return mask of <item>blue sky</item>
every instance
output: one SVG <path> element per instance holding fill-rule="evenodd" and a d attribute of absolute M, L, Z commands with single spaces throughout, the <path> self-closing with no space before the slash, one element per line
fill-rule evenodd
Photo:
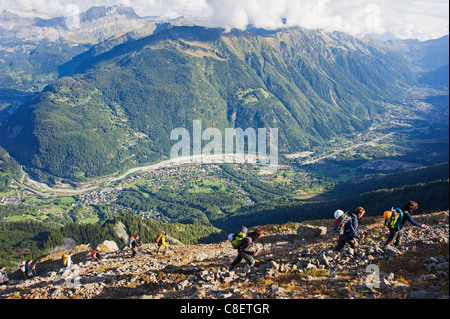
<path fill-rule="evenodd" d="M 210 24 L 227 28 L 244 28 L 249 24 L 264 28 L 276 28 L 282 26 L 282 17 L 288 26 L 299 26 L 312 29 L 322 29 L 328 31 L 342 31 L 356 36 L 368 33 L 380 36 L 394 36 L 401 39 L 412 38 L 422 40 L 426 40 L 440 37 L 449 33 L 449 0 L 120 0 L 114 1 L 102 0 L 0 0 L 0 9 L 26 11 L 36 10 L 51 16 L 62 16 L 66 14 L 68 5 L 77 5 L 82 12 L 93 6 L 104 5 L 109 6 L 117 4 L 133 7 L 140 16 L 156 15 L 166 18 L 174 18 L 180 16 L 194 18 L 202 18 Z"/>

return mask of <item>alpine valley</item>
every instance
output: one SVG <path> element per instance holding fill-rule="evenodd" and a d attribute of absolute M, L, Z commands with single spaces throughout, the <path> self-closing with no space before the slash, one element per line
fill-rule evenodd
<path fill-rule="evenodd" d="M 448 209 L 448 128 L 449 124 L 448 75 L 449 36 L 430 41 L 400 40 L 383 41 L 370 36 L 354 37 L 343 33 L 299 28 L 227 30 L 196 23 L 183 18 L 167 21 L 154 17 L 138 17 L 132 8 L 118 7 L 94 7 L 81 14 L 78 28 L 70 28 L 64 18 L 50 18 L 3 11 L 0 15 L 0 205 L 1 226 L 0 258 L 10 266 L 22 259 L 36 257 L 72 238 L 78 245 L 121 239 L 113 230 L 118 223 L 150 240 L 152 233 L 164 228 L 177 240 L 185 244 L 218 242 L 245 221 L 248 226 L 329 219 L 337 206 L 345 210 L 364 205 L 369 216 L 377 216 L 387 209 L 411 199 L 418 201 L 422 213 Z M 227 128 L 278 128 L 279 169 L 273 174 L 260 174 L 259 163 L 186 163 L 182 165 L 168 165 L 172 146 L 171 132 L 178 127 L 192 132 L 194 120 L 201 120 L 202 128 L 216 128 L 223 134 Z"/>

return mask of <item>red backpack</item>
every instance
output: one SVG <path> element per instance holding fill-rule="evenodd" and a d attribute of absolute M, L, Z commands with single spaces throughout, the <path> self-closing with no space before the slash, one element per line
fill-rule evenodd
<path fill-rule="evenodd" d="M 163 235 L 162 231 L 161 233 L 160 231 L 156 236 L 155 240 L 156 244 L 157 242 L 158 244 L 161 239 Z"/>
<path fill-rule="evenodd" d="M 348 216 L 348 212 L 345 212 L 342 216 L 337 219 L 334 220 L 335 231 L 339 233 L 341 235 L 343 235 L 345 228 L 346 223 L 351 220 L 351 218 L 352 217 Z"/>

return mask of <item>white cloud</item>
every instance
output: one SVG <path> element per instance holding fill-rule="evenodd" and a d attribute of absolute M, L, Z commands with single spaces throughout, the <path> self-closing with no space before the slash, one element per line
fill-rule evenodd
<path fill-rule="evenodd" d="M 312 29 L 323 29 L 329 31 L 337 30 L 355 35 L 370 33 L 381 35 L 388 32 L 400 38 L 417 38 L 421 40 L 443 36 L 449 32 L 449 4 L 447 0 L 300 0 L 118 0 L 114 1 L 104 0 L 0 0 L 0 9 L 11 9 L 29 11 L 34 9 L 53 16 L 64 15 L 69 4 L 77 4 L 82 12 L 92 6 L 120 4 L 133 7 L 139 15 L 156 15 L 166 18 L 174 18 L 179 16 L 207 18 L 212 24 L 223 27 L 244 29 L 249 24 L 263 28 L 277 28 L 283 26 L 283 18 L 287 26 L 299 26 Z"/>
<path fill-rule="evenodd" d="M 427 1 L 405 0 L 281 0 L 230 0 L 226 1 L 216 0 L 208 0 L 214 10 L 210 20 L 218 25 L 243 29 L 248 24 L 252 24 L 257 27 L 272 28 L 281 27 L 283 18 L 287 26 L 299 26 L 311 29 L 323 29 L 327 31 L 340 31 L 355 35 L 359 35 L 368 33 L 381 35 L 389 32 L 401 38 L 418 38 L 422 40 L 429 38 L 434 38 L 448 34 L 448 2 L 441 0 Z"/>

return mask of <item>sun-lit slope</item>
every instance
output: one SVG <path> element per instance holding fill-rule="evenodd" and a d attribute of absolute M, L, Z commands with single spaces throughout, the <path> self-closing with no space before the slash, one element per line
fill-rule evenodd
<path fill-rule="evenodd" d="M 348 299 L 431 299 L 448 298 L 448 211 L 415 216 L 415 220 L 430 226 L 426 228 L 406 226 L 403 244 L 398 247 L 383 247 L 388 231 L 383 225 L 383 217 L 363 217 L 360 224 L 368 231 L 357 252 L 346 247 L 339 253 L 333 251 L 338 236 L 331 228 L 332 220 L 318 220 L 293 224 L 260 226 L 266 235 L 255 243 L 255 249 L 259 250 L 254 268 L 249 268 L 244 261 L 231 271 L 227 269 L 237 254 L 228 241 L 215 244 L 187 245 L 170 245 L 169 249 L 156 255 L 156 243 L 145 243 L 139 248 L 140 254 L 131 259 L 131 249 L 120 250 L 110 242 L 102 246 L 103 260 L 96 262 L 90 256 L 91 248 L 83 244 L 72 249 L 73 273 L 67 272 L 62 265 L 61 255 L 69 250 L 56 252 L 39 258 L 36 267 L 36 277 L 22 281 L 20 271 L 11 275 L 10 284 L 0 287 L 0 298 L 23 299 L 187 299 Z"/>
<path fill-rule="evenodd" d="M 29 107 L 9 121 L 7 150 L 22 163 L 51 174 L 76 180 L 109 174 L 125 168 L 168 158 L 173 141 L 169 140 L 173 128 L 183 127 L 192 132 L 192 120 L 201 119 L 203 128 L 212 127 L 222 130 L 227 127 L 254 128 L 279 128 L 279 152 L 295 152 L 325 141 L 340 134 L 367 129 L 373 115 L 383 111 L 382 102 L 395 100 L 400 89 L 414 80 L 412 74 L 405 61 L 379 42 L 359 40 L 345 35 L 295 29 L 271 33 L 233 31 L 225 34 L 221 29 L 194 27 L 174 27 L 144 38 L 117 46 L 107 52 L 87 59 L 78 66 L 77 73 L 70 77 L 61 78 L 33 99 Z"/>

